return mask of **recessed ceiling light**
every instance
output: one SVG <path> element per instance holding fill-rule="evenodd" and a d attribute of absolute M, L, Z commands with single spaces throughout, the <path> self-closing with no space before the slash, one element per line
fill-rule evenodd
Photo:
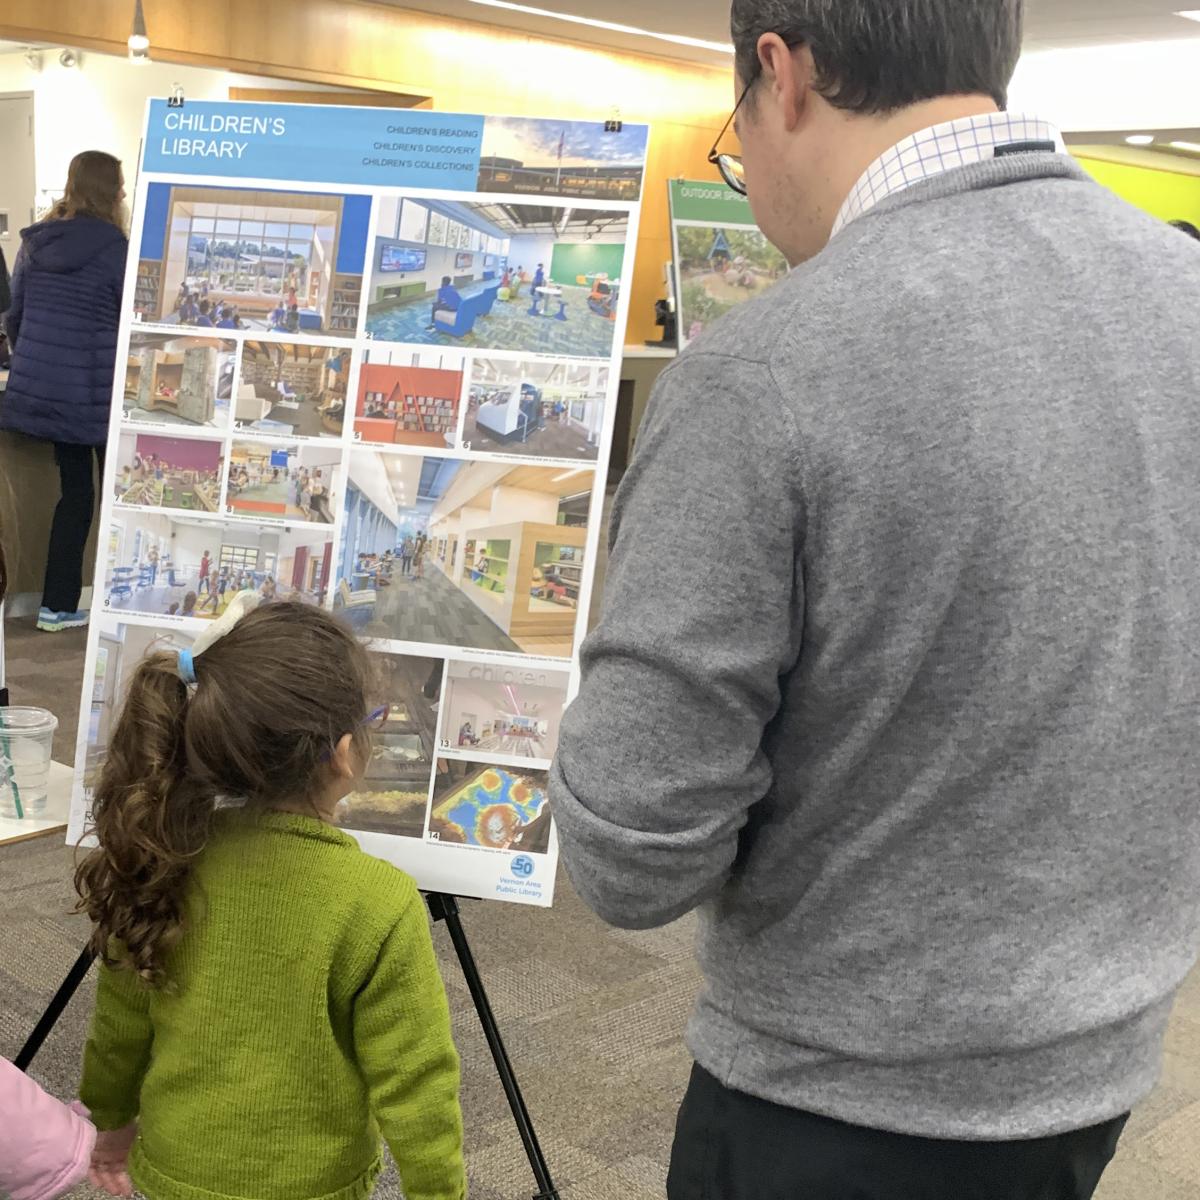
<path fill-rule="evenodd" d="M 1190 20 L 1200 22 L 1200 10 L 1185 10 L 1181 11 L 1177 11 L 1175 15 Z"/>
<path fill-rule="evenodd" d="M 469 0 L 474 4 L 587 26 L 611 32 L 624 33 L 721 53 L 734 54 L 734 48 L 731 44 L 712 41 L 680 35 L 661 33 L 623 24 L 558 12 L 504 0 Z"/>
<path fill-rule="evenodd" d="M 1152 145 L 1155 140 L 1153 135 L 1146 134 L 1130 135 L 1125 138 L 1126 143 L 1133 146 L 1145 146 Z"/>
<path fill-rule="evenodd" d="M 1189 153 L 1200 154 L 1200 144 L 1187 141 L 1172 141 L 1169 147 L 1179 150 L 1184 151 Z"/>

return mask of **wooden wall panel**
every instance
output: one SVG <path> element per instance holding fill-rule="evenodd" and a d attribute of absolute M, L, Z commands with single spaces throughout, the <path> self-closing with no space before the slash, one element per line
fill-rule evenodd
<path fill-rule="evenodd" d="M 194 6 L 172 0 L 144 0 L 154 57 L 256 74 L 432 97 L 433 108 L 454 111 L 604 120 L 618 107 L 624 121 L 652 125 L 650 168 L 647 179 L 629 333 L 631 343 L 656 336 L 652 306 L 664 293 L 662 265 L 670 256 L 665 181 L 679 176 L 710 178 L 706 155 L 733 102 L 731 72 L 564 41 L 357 0 L 209 0 Z M 124 0 L 5 0 L 0 13 L 0 37 L 123 53 L 133 6 Z"/>

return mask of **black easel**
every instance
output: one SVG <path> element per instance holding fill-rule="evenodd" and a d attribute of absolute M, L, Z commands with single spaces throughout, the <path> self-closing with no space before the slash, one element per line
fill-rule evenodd
<path fill-rule="evenodd" d="M 456 952 L 539 1190 L 532 1200 L 560 1200 L 500 1033 L 490 1002 L 462 924 L 456 896 L 438 893 L 427 893 L 425 898 L 434 922 L 445 922 Z M 90 946 L 82 951 L 14 1061 L 19 1070 L 26 1071 L 90 969 L 95 956 Z"/>
<path fill-rule="evenodd" d="M 461 922 L 457 898 L 451 894 L 427 893 L 426 899 L 433 921 L 444 921 L 451 938 L 514 1118 L 539 1190 L 532 1200 L 559 1200 L 559 1194 L 553 1183 L 548 1166 L 500 1033 L 487 993 Z"/>

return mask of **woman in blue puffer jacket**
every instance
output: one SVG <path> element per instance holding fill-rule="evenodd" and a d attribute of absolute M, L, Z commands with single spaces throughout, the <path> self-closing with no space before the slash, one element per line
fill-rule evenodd
<path fill-rule="evenodd" d="M 61 484 L 61 497 L 54 514 L 38 629 L 53 631 L 87 624 L 89 614 L 79 611 L 83 557 L 94 513 L 93 456 L 103 474 L 128 242 L 124 226 L 124 182 L 119 159 L 99 151 L 86 151 L 71 161 L 65 193 L 46 218 L 22 231 L 22 245 L 13 267 L 11 306 L 5 322 L 13 357 L 8 385 L 0 404 L 0 427 L 53 443 Z"/>

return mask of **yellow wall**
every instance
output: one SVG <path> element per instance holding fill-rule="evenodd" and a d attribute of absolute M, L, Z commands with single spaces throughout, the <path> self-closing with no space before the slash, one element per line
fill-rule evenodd
<path fill-rule="evenodd" d="M 1095 179 L 1133 205 L 1165 221 L 1187 220 L 1200 227 L 1200 177 L 1168 171 L 1110 162 L 1079 156 L 1080 163 Z"/>
<path fill-rule="evenodd" d="M 624 121 L 652 125 L 650 157 L 632 299 L 629 341 L 655 337 L 653 304 L 664 295 L 662 266 L 671 257 L 665 182 L 674 177 L 707 178 L 714 170 L 705 162 L 708 151 L 732 104 L 732 69 L 722 70 L 525 34 L 475 22 L 454 20 L 362 0 L 204 0 L 196 5 L 172 0 L 144 0 L 153 55 L 165 61 L 220 67 L 254 74 L 370 88 L 431 98 L 434 107 L 446 111 L 605 120 L 617 106 Z M 123 53 L 133 6 L 126 0 L 4 0 L 0 10 L 0 38 L 65 45 Z"/>

